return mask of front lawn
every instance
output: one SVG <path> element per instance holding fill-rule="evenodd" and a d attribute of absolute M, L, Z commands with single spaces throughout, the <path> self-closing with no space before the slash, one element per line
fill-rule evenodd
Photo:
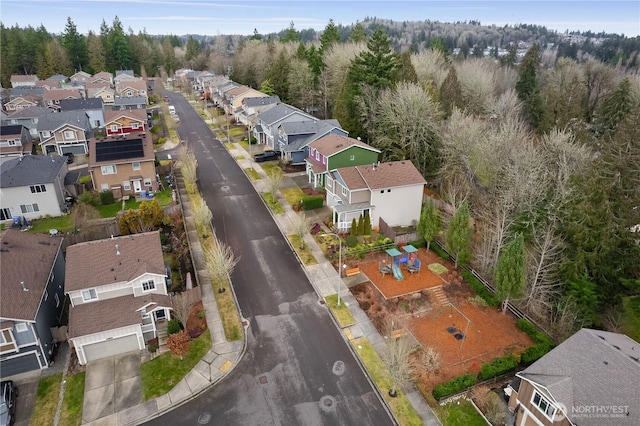
<path fill-rule="evenodd" d="M 292 206 L 296 206 L 300 204 L 300 202 L 305 195 L 303 191 L 297 186 L 292 186 L 294 187 L 286 188 L 281 190 L 281 194 L 284 196 L 288 203 Z"/>
<path fill-rule="evenodd" d="M 436 413 L 443 426 L 486 426 L 487 423 L 473 406 L 470 401 L 463 399 L 441 406 L 435 408 Z"/>
<path fill-rule="evenodd" d="M 252 167 L 250 168 L 245 168 L 244 170 L 251 180 L 260 180 L 261 178 L 260 174 Z"/>
<path fill-rule="evenodd" d="M 201 359 L 211 347 L 211 333 L 207 331 L 195 339 L 191 340 L 188 354 L 182 360 L 167 352 L 141 365 L 141 374 L 143 397 L 145 401 L 161 396 L 169 392 Z"/>
<path fill-rule="evenodd" d="M 340 306 L 337 306 L 337 294 L 325 297 L 325 300 L 336 318 L 339 324 L 343 328 L 355 324 L 355 319 L 350 312 L 348 308 L 345 304 L 344 300 L 341 300 Z"/>
<path fill-rule="evenodd" d="M 66 384 L 60 420 L 60 424 L 65 425 L 80 425 L 82 421 L 82 412 L 84 396 L 85 382 L 85 372 L 84 372 L 66 377 Z"/>
<path fill-rule="evenodd" d="M 260 164 L 261 168 L 265 171 L 267 175 L 271 174 L 272 172 L 276 172 L 281 171 L 281 169 L 277 162 L 266 162 Z"/>
<path fill-rule="evenodd" d="M 29 424 L 34 426 L 38 426 L 46 424 L 51 424 L 55 416 L 59 398 L 60 388 L 62 377 L 62 372 L 54 375 L 46 377 L 42 377 L 39 382 L 36 393 L 36 398 Z"/>
<path fill-rule="evenodd" d="M 284 213 L 284 210 L 280 203 L 277 200 L 270 192 L 266 192 L 261 194 L 266 203 L 273 213 L 276 214 Z"/>

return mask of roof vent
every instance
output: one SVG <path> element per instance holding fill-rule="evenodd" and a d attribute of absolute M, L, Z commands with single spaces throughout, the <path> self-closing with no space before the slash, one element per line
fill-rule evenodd
<path fill-rule="evenodd" d="M 120 253 L 118 245 L 117 244 L 115 245 L 116 251 L 116 255 L 120 255 Z"/>
<path fill-rule="evenodd" d="M 22 290 L 25 292 L 28 292 L 29 290 L 29 289 L 25 287 L 24 281 L 21 281 L 20 284 L 22 286 Z"/>

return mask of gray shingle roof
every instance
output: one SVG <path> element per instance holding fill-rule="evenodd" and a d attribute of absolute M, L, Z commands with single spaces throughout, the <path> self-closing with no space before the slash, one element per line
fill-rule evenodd
<path fill-rule="evenodd" d="M 294 107 L 286 104 L 279 104 L 259 114 L 257 118 L 263 122 L 267 125 L 271 125 L 293 113 L 297 113 L 301 115 L 301 120 L 309 119 L 313 119 L 315 118 Z"/>
<path fill-rule="evenodd" d="M 52 183 L 66 162 L 66 157 L 60 156 L 27 155 L 20 158 L 14 158 L 4 162 L 0 166 L 0 187 L 5 188 L 48 183 Z"/>
<path fill-rule="evenodd" d="M 45 114 L 55 113 L 51 109 L 44 107 L 33 106 L 31 107 L 20 109 L 10 114 L 9 118 L 13 119 L 28 118 L 32 118 L 39 117 Z"/>
<path fill-rule="evenodd" d="M 89 98 L 85 99 L 62 99 L 60 102 L 60 106 L 62 111 L 84 110 L 101 110 L 103 107 L 103 102 L 102 98 Z"/>
<path fill-rule="evenodd" d="M 114 105 L 118 106 L 123 105 L 137 105 L 141 104 L 146 105 L 146 98 L 143 96 L 134 96 L 132 97 L 116 97 L 114 100 Z"/>
<path fill-rule="evenodd" d="M 264 97 L 248 97 L 243 99 L 243 101 L 247 107 L 261 106 L 276 103 L 280 103 L 280 98 L 277 96 L 268 96 Z"/>
<path fill-rule="evenodd" d="M 87 131 L 91 129 L 90 121 L 85 111 L 79 110 L 73 111 L 64 111 L 40 116 L 37 129 L 39 131 L 53 131 L 66 124 L 69 124 L 83 129 Z"/>
<path fill-rule="evenodd" d="M 307 134 L 307 137 L 301 138 L 290 144 L 284 150 L 289 152 L 298 151 L 303 149 L 315 140 L 327 134 L 333 130 L 338 129 L 343 130 L 346 135 L 346 132 L 340 126 L 338 120 L 334 119 L 322 120 L 306 126 L 306 130 L 304 130 L 304 126 L 300 126 L 300 128 L 296 128 L 296 126 L 292 126 L 294 133 L 285 132 L 288 134 Z M 292 123 L 283 123 L 283 128 L 288 127 L 284 124 L 298 124 L 298 122 L 294 122 Z M 303 123 L 309 123 L 308 121 Z"/>
<path fill-rule="evenodd" d="M 622 418 L 589 417 L 581 416 L 572 419 L 582 426 L 597 425 L 640 425 L 640 344 L 626 335 L 583 328 L 519 374 L 524 379 L 545 387 L 556 401 L 565 405 L 568 409 L 570 419 L 572 407 L 599 406 L 628 406 L 629 415 Z"/>

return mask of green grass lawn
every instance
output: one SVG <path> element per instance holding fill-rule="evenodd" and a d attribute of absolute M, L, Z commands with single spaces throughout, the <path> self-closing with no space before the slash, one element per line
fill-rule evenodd
<path fill-rule="evenodd" d="M 487 426 L 486 422 L 469 401 L 463 399 L 441 406 L 435 408 L 436 413 L 443 426 Z"/>
<path fill-rule="evenodd" d="M 143 397 L 145 401 L 158 397 L 165 394 L 170 390 L 195 366 L 211 347 L 211 336 L 208 330 L 197 338 L 192 340 L 190 344 L 189 353 L 181 360 L 168 352 L 142 364 L 141 369 L 141 374 Z"/>
<path fill-rule="evenodd" d="M 51 424 L 56 412 L 58 403 L 60 388 L 62 377 L 62 373 L 61 373 L 50 376 L 41 378 L 37 387 L 35 404 L 31 415 L 29 425 L 38 426 L 47 424 Z"/>
<path fill-rule="evenodd" d="M 229 142 L 225 143 L 225 146 L 227 150 L 230 150 L 235 149 L 235 144 L 232 142 Z"/>
<path fill-rule="evenodd" d="M 421 420 L 410 403 L 402 392 L 398 389 L 398 395 L 394 398 L 390 397 L 388 393 L 392 384 L 391 378 L 384 364 L 366 337 L 350 341 L 353 347 L 361 359 L 370 375 L 401 425 L 405 426 L 414 425 L 418 426 L 423 424 Z"/>
<path fill-rule="evenodd" d="M 623 312 L 621 320 L 621 331 L 636 341 L 640 341 L 640 296 L 636 296 L 634 297 L 627 297 L 623 298 Z"/>
<path fill-rule="evenodd" d="M 244 169 L 247 174 L 251 180 L 257 180 L 261 179 L 261 175 L 253 168 L 252 167 L 250 168 L 246 168 Z"/>
<path fill-rule="evenodd" d="M 71 376 L 66 376 L 66 385 L 62 408 L 60 420 L 60 425 L 80 425 L 82 421 L 82 413 L 85 383 L 85 371 Z"/>
<path fill-rule="evenodd" d="M 100 205 L 96 207 L 100 214 L 100 218 L 106 218 L 115 217 L 119 211 L 123 209 L 123 202 L 116 202 L 116 203 L 104 205 Z M 133 209 L 137 209 L 140 203 L 135 200 L 135 198 L 131 198 L 124 202 L 124 210 Z"/>
<path fill-rule="evenodd" d="M 230 135 L 230 136 L 234 137 L 241 136 L 246 136 L 247 134 L 247 132 L 245 128 L 243 127 L 231 127 L 229 131 Z"/>
<path fill-rule="evenodd" d="M 341 305 L 337 307 L 337 294 L 325 297 L 325 300 L 336 318 L 341 327 L 346 327 L 355 324 L 355 319 L 350 312 L 348 308 L 344 303 L 344 300 L 341 300 Z"/>
<path fill-rule="evenodd" d="M 296 252 L 304 265 L 312 265 L 318 263 L 311 251 L 308 245 L 305 244 L 304 248 L 300 248 L 301 244 L 301 238 L 297 235 L 287 235 L 290 241 Z"/>
<path fill-rule="evenodd" d="M 284 210 L 280 203 L 273 196 L 271 193 L 267 192 L 268 193 L 263 193 L 261 194 L 266 203 L 273 213 L 276 214 L 284 213 Z"/>
<path fill-rule="evenodd" d="M 268 174 L 278 169 L 280 170 L 280 168 L 277 162 L 265 162 L 260 165 L 263 170 Z"/>
<path fill-rule="evenodd" d="M 286 188 L 281 190 L 282 195 L 284 196 L 288 203 L 292 206 L 299 205 L 301 200 L 305 195 L 303 191 L 297 186 Z"/>
<path fill-rule="evenodd" d="M 73 232 L 73 226 L 70 215 L 65 215 L 58 217 L 46 218 L 34 220 L 31 223 L 31 227 L 29 230 L 30 233 L 48 233 L 50 229 L 55 229 L 61 232 Z"/>

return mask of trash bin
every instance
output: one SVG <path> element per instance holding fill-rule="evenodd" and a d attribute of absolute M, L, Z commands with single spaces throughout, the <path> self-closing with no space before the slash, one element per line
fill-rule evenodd
<path fill-rule="evenodd" d="M 142 198 L 146 198 L 147 192 L 146 190 L 141 190 L 141 196 Z"/>

